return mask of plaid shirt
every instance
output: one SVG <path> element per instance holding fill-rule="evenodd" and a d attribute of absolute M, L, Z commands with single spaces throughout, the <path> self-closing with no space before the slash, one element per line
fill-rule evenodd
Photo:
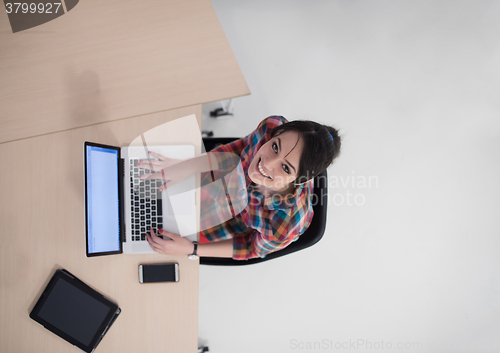
<path fill-rule="evenodd" d="M 313 181 L 297 186 L 293 195 L 282 196 L 276 195 L 263 196 L 257 189 L 248 176 L 248 168 L 256 152 L 271 138 L 270 133 L 273 128 L 289 121 L 281 116 L 270 116 L 262 121 L 254 132 L 245 137 L 228 144 L 219 146 L 210 151 L 217 159 L 219 166 L 222 170 L 235 163 L 229 163 L 219 156 L 227 153 L 241 157 L 236 169 L 240 173 L 232 173 L 225 176 L 226 192 L 230 197 L 232 205 L 228 205 L 225 193 L 209 187 L 221 178 L 215 178 L 213 172 L 202 173 L 202 184 L 208 187 L 202 187 L 201 197 L 202 219 L 202 229 L 199 233 L 199 243 L 206 243 L 233 238 L 233 259 L 244 260 L 259 257 L 265 257 L 268 253 L 284 248 L 297 239 L 309 226 L 313 216 L 313 210 L 309 195 L 312 195 Z M 203 218 L 203 213 L 210 215 Z"/>

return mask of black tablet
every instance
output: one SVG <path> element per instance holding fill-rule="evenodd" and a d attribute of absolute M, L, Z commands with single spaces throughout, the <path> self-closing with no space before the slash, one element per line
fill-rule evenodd
<path fill-rule="evenodd" d="M 57 270 L 34 307 L 30 314 L 31 318 L 41 324 L 50 331 L 86 352 L 93 352 L 107 331 L 121 311 L 117 304 L 108 299 L 88 286 L 66 270 Z"/>

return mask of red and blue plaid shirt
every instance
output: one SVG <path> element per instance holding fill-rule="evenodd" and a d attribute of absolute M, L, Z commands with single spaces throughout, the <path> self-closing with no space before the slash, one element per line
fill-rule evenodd
<path fill-rule="evenodd" d="M 244 260 L 259 257 L 263 257 L 267 254 L 284 248 L 297 239 L 310 225 L 313 215 L 312 205 L 310 199 L 313 189 L 313 181 L 311 180 L 295 188 L 294 194 L 281 197 L 265 196 L 253 187 L 252 181 L 248 176 L 248 168 L 255 154 L 271 137 L 271 132 L 275 127 L 288 122 L 283 116 L 270 116 L 262 121 L 254 132 L 245 137 L 228 144 L 216 147 L 211 152 L 215 155 L 226 153 L 234 153 L 240 157 L 238 168 L 241 172 L 232 178 L 233 189 L 246 202 L 224 206 L 220 203 L 213 201 L 218 197 L 209 191 L 204 192 L 202 187 L 201 200 L 202 213 L 210 209 L 215 210 L 219 215 L 226 213 L 220 217 L 220 222 L 211 223 L 211 227 L 202 227 L 199 233 L 199 243 L 205 243 L 214 242 L 233 238 L 233 259 Z M 208 185 L 212 181 L 213 173 L 202 173 L 202 185 Z"/>

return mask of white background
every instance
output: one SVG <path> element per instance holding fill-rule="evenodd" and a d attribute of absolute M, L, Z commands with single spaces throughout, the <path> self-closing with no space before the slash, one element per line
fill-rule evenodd
<path fill-rule="evenodd" d="M 370 341 L 374 351 L 448 351 L 477 352 L 484 348 L 500 353 L 500 216 L 500 1 L 255 1 L 211 0 L 252 94 L 234 100 L 234 117 L 216 122 L 206 115 L 219 105 L 214 103 L 204 106 L 203 130 L 213 130 L 216 136 L 246 136 L 268 115 L 284 115 L 288 120 L 307 119 L 335 126 L 343 137 L 342 154 L 328 171 L 331 180 L 348 185 L 331 185 L 326 234 L 313 248 L 261 264 L 239 267 L 201 267 L 199 341 L 208 344 L 212 353 L 362 351 Z M 373 176 L 379 183 L 360 187 L 357 182 Z M 360 196 L 348 204 L 347 193 Z M 335 349 L 335 343 L 344 345 L 344 349 Z"/>

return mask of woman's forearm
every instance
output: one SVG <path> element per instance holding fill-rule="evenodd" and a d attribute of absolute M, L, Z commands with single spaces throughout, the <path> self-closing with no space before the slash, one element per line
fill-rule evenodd
<path fill-rule="evenodd" d="M 218 167 L 217 161 L 215 157 L 209 153 L 203 153 L 202 155 L 186 160 L 178 167 L 184 167 L 184 165 L 193 173 L 202 172 L 206 172 L 212 170 L 217 170 L 217 165 Z"/>
<path fill-rule="evenodd" d="M 221 241 L 204 244 L 198 244 L 197 254 L 202 257 L 224 257 L 233 258 L 233 239 L 229 239 Z"/>
<path fill-rule="evenodd" d="M 235 168 L 239 165 L 240 161 L 240 156 L 234 153 L 230 152 L 212 152 L 210 151 L 199 156 L 188 159 L 176 164 L 171 167 L 176 168 L 184 168 L 187 174 L 200 173 L 204 172 L 213 171 L 226 170 L 226 173 Z"/>

